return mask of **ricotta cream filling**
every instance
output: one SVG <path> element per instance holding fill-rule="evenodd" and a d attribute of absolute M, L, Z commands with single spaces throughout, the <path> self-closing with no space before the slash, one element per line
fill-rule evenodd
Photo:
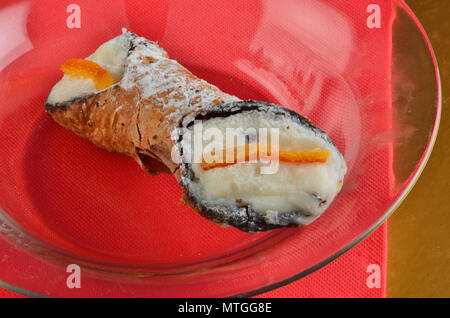
<path fill-rule="evenodd" d="M 268 128 L 268 136 L 271 128 L 278 128 L 279 134 L 279 146 L 284 148 L 305 149 L 322 148 L 330 151 L 330 155 L 325 163 L 316 163 L 300 164 L 280 162 L 276 173 L 266 174 L 261 173 L 261 163 L 240 163 L 233 165 L 206 170 L 202 169 L 199 163 L 203 154 L 193 153 L 192 167 L 195 177 L 190 189 L 202 200 L 227 206 L 250 206 L 255 210 L 264 214 L 271 218 L 276 218 L 277 214 L 298 211 L 314 216 L 320 215 L 328 206 L 339 191 L 341 187 L 346 168 L 342 156 L 334 146 L 318 136 L 311 130 L 288 118 L 264 112 L 251 111 L 229 116 L 225 118 L 212 118 L 202 122 L 202 134 L 210 128 L 217 129 L 226 137 L 226 128 L 239 128 L 244 133 L 249 128 L 253 128 L 258 132 L 260 128 Z M 190 138 L 183 139 L 183 147 L 193 147 L 193 141 L 200 130 L 196 127 L 197 123 L 189 128 Z M 207 146 L 212 140 L 203 140 L 203 149 L 211 149 Z"/>
<path fill-rule="evenodd" d="M 123 76 L 125 70 L 128 52 L 130 44 L 130 38 L 125 33 L 101 45 L 93 54 L 85 59 L 96 63 L 109 72 L 114 82 L 120 81 Z M 94 81 L 91 79 L 76 78 L 65 74 L 62 79 L 54 86 L 49 95 L 47 102 L 51 104 L 63 103 L 72 99 L 94 93 L 97 91 Z"/>

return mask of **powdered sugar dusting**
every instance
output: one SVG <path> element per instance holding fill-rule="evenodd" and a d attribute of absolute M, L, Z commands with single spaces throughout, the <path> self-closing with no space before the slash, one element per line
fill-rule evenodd
<path fill-rule="evenodd" d="M 186 69 L 176 61 L 168 58 L 167 52 L 156 43 L 128 32 L 121 36 L 129 37 L 131 44 L 127 61 L 127 66 L 123 77 L 119 84 L 123 89 L 130 90 L 135 87 L 139 90 L 141 100 L 149 99 L 153 105 L 160 106 L 164 109 L 175 108 L 168 116 L 168 120 L 178 118 L 197 110 L 205 110 L 209 108 L 214 107 L 223 102 L 227 103 L 233 101 L 239 100 L 238 98 L 221 92 L 218 88 L 194 76 Z"/>

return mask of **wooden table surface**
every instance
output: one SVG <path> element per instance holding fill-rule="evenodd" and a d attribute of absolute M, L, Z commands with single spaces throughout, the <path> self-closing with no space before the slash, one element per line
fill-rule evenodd
<path fill-rule="evenodd" d="M 443 106 L 441 122 L 438 137 L 432 154 L 418 182 L 405 200 L 389 219 L 388 227 L 389 235 L 387 292 L 389 297 L 450 297 L 450 114 L 448 110 L 450 102 L 450 1 L 422 0 L 406 0 L 421 22 L 430 39 L 438 59 L 442 84 Z"/>

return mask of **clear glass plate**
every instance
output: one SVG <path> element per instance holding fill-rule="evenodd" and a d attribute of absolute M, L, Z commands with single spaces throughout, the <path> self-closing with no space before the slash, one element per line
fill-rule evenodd
<path fill-rule="evenodd" d="M 440 84 L 436 61 L 429 42 L 419 22 L 403 1 L 385 1 L 380 7 L 380 29 L 367 21 L 372 12 L 363 1 L 209 1 L 161 1 L 149 3 L 142 1 L 85 1 L 77 1 L 80 12 L 80 28 L 76 28 L 77 9 L 55 1 L 3 2 L 0 6 L 0 136 L 2 144 L 0 157 L 0 285 L 26 295 L 68 296 L 199 297 L 250 296 L 281 286 L 310 273 L 336 258 L 366 237 L 392 213 L 413 186 L 429 157 L 437 132 L 441 108 Z M 161 44 L 169 54 L 197 75 L 244 99 L 251 98 L 280 104 L 307 116 L 330 135 L 344 155 L 349 168 L 343 190 L 323 216 L 309 226 L 250 234 L 231 228 L 222 228 L 204 219 L 179 202 L 182 190 L 170 175 L 148 176 L 131 160 L 104 151 L 59 126 L 44 113 L 44 101 L 50 89 L 61 75 L 58 68 L 69 57 L 86 57 L 100 44 L 120 33 L 122 27 Z M 82 267 L 82 289 L 69 289 L 66 285 L 68 263 Z"/>

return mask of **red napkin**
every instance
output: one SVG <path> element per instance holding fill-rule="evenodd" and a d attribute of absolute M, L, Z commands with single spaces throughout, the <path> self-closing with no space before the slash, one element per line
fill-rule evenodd
<path fill-rule="evenodd" d="M 280 288 L 262 294 L 257 297 L 277 298 L 280 297 L 290 298 L 311 297 L 372 297 L 377 298 L 386 296 L 386 281 L 387 237 L 387 223 L 385 223 L 366 239 L 348 252 L 336 260 L 315 272 L 301 279 Z M 0 289 L 0 298 L 8 298 L 23 297 L 23 296 L 5 289 Z M 378 265 L 380 269 L 380 285 L 374 284 L 371 275 L 376 275 L 372 269 L 373 265 Z"/>
<path fill-rule="evenodd" d="M 326 266 L 301 279 L 280 288 L 262 294 L 257 297 L 273 297 L 298 298 L 303 297 L 310 298 L 314 297 L 323 298 L 344 298 L 348 297 L 367 298 L 375 298 L 386 297 L 387 245 L 387 223 L 385 223 L 366 239 L 348 252 Z M 380 271 L 380 276 L 378 276 L 378 268 Z"/>
<path fill-rule="evenodd" d="M 172 177 L 165 175 L 153 177 L 147 175 L 128 159 L 107 153 L 59 126 L 43 113 L 44 96 L 61 75 L 54 71 L 69 57 L 83 57 L 89 54 L 93 47 L 120 33 L 120 26 L 125 26 L 134 32 L 160 42 L 172 56 L 178 59 L 196 74 L 213 82 L 226 91 L 241 97 L 277 102 L 309 116 L 313 121 L 332 128 L 327 130 L 340 147 L 352 148 L 339 133 L 341 110 L 334 109 L 325 115 L 320 107 L 311 108 L 311 102 L 319 104 L 339 102 L 348 95 L 332 85 L 341 82 L 325 81 L 320 84 L 338 94 L 329 96 L 326 90 L 314 91 L 314 81 L 320 82 L 315 73 L 302 74 L 303 90 L 283 91 L 281 87 L 270 87 L 271 79 L 260 71 L 267 67 L 282 67 L 283 58 L 292 60 L 292 56 L 276 55 L 280 47 L 287 44 L 278 42 L 277 35 L 281 30 L 269 25 L 258 28 L 263 14 L 290 15 L 289 9 L 274 13 L 277 1 L 233 1 L 220 3 L 205 1 L 209 13 L 188 9 L 198 7 L 198 1 L 186 0 L 169 9 L 169 2 L 121 1 L 76 1 L 83 11 L 82 29 L 65 29 L 66 6 L 72 2 L 43 1 L 32 3 L 26 26 L 29 44 L 36 49 L 11 58 L 14 62 L 4 68 L 1 74 L 9 79 L 9 85 L 3 89 L 12 96 L 5 105 L 9 115 L 22 119 L 18 128 L 17 121 L 5 121 L 1 128 L 3 133 L 2 147 L 3 155 L 17 160 L 1 168 L 11 174 L 11 178 L 1 180 L 3 189 L 15 189 L 0 196 L 0 206 L 31 232 L 56 245 L 87 257 L 131 264 L 194 262 L 199 256 L 234 250 L 267 234 L 249 235 L 233 229 L 221 229 L 196 214 L 179 202 L 180 188 Z M 390 119 L 385 109 L 389 108 L 390 86 L 386 80 L 390 78 L 392 4 L 390 0 L 376 1 L 381 11 L 381 28 L 370 29 L 366 23 L 373 0 L 332 1 L 284 0 L 284 4 L 298 5 L 298 24 L 282 26 L 293 27 L 292 32 L 300 30 L 311 44 L 302 51 L 288 52 L 297 58 L 299 73 L 309 66 L 314 53 L 338 71 L 347 73 L 355 86 L 347 89 L 359 92 L 357 98 L 384 95 L 383 101 L 362 101 L 380 106 L 379 126 L 389 128 Z M 368 239 L 330 265 L 299 281 L 263 295 L 269 297 L 298 297 L 311 296 L 334 297 L 383 297 L 385 292 L 386 225 Z M 382 148 L 377 166 L 372 166 L 389 185 L 389 148 Z M 368 267 L 372 263 L 381 269 L 380 288 L 367 287 Z M 250 43 L 256 55 L 256 65 L 250 65 L 243 56 Z M 328 34 L 336 29 L 336 37 L 327 37 L 328 44 L 315 39 L 318 34 Z M 266 35 L 273 39 L 273 46 L 264 48 L 258 46 Z M 231 28 L 214 20 L 217 16 L 234 22 Z M 249 71 L 249 66 L 253 66 L 254 78 L 243 78 L 245 70 Z M 357 43 L 363 54 L 353 54 L 351 43 Z M 388 186 L 374 189 L 378 194 L 391 191 Z M 298 100 L 303 96 L 314 98 L 299 105 Z M 214 33 L 204 29 L 204 24 L 216 29 Z M 350 64 L 364 65 L 364 69 L 352 68 Z M 350 164 L 358 156 L 356 152 L 350 155 Z M 311 64 L 310 71 L 325 65 Z M 206 71 L 199 61 L 212 67 Z M 274 56 L 274 60 L 268 62 L 265 55 Z M 161 242 L 171 245 L 161 250 Z M 328 9 L 327 20 L 320 20 Z M 293 80 L 281 77 L 280 82 Z M 5 132 L 15 131 L 14 136 Z M 219 58 L 227 53 L 227 59 Z M 286 74 L 293 71 L 287 67 Z M 233 82 L 230 78 L 243 80 Z"/>

